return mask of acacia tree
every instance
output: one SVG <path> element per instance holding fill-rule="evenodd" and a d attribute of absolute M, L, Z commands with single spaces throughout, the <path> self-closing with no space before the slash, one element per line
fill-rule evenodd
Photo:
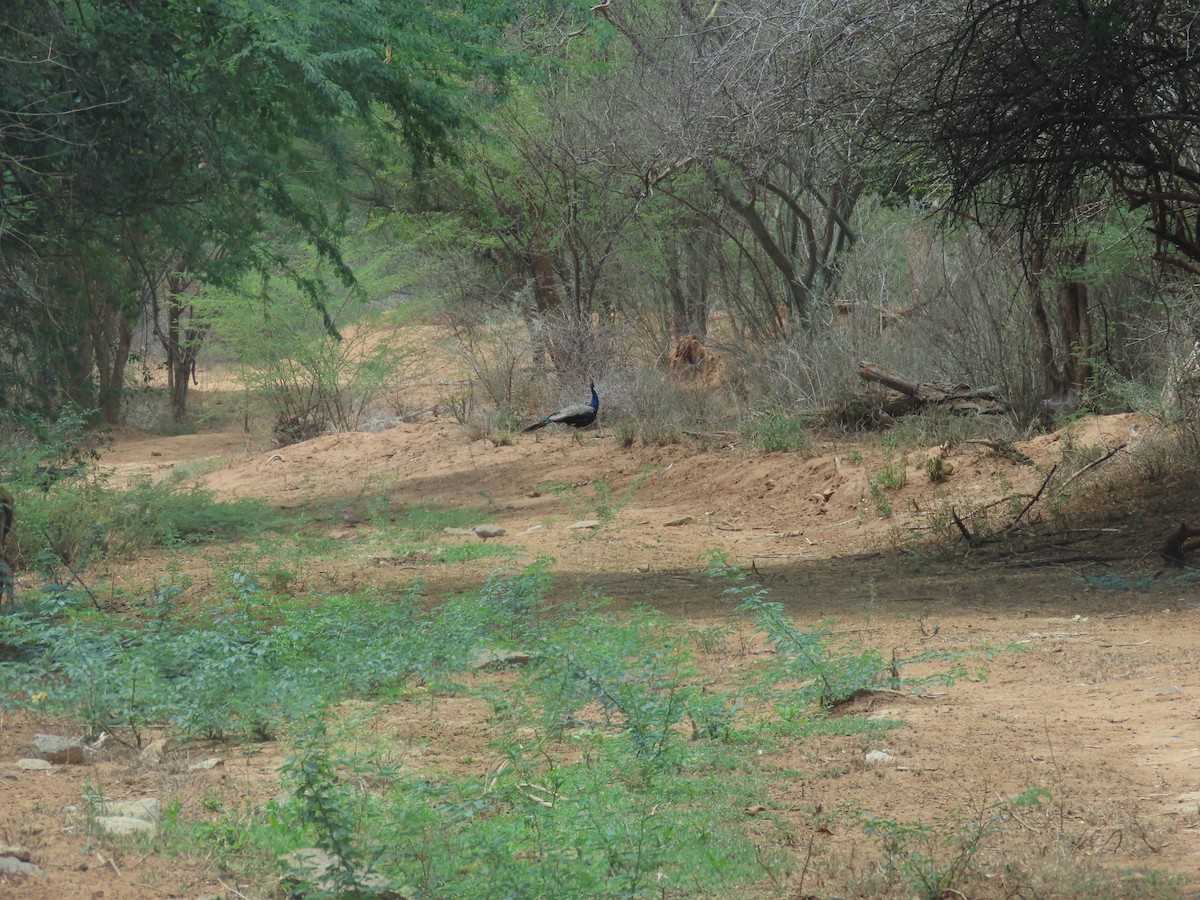
<path fill-rule="evenodd" d="M 927 8 L 920 30 L 894 52 L 897 78 L 879 120 L 893 147 L 906 148 L 929 174 L 949 213 L 975 220 L 1002 243 L 1017 245 L 1047 387 L 1054 394 L 1071 393 L 1088 382 L 1093 341 L 1087 286 L 1077 275 L 1088 259 L 1088 216 L 1110 198 L 1144 210 L 1158 260 L 1185 271 L 1200 273 L 1200 72 L 1193 35 L 1200 13 L 1193 4 L 1171 0 L 1084 0 L 1072 4 L 1049 0 L 955 0 Z"/>
<path fill-rule="evenodd" d="M 376 137 L 393 134 L 416 168 L 450 156 L 482 83 L 504 87 L 509 59 L 497 49 L 496 33 L 509 11 L 491 0 L 455 4 L 408 2 L 228 0 L 63 4 L 50 0 L 34 0 L 0 25 L 0 267 L 8 302 L 22 313 L 0 324 L 14 370 L 1 382 L 26 385 L 31 367 L 43 372 L 49 396 L 76 395 L 99 403 L 107 420 L 116 420 L 133 324 L 143 299 L 172 277 L 227 283 L 249 269 L 287 271 L 287 256 L 268 237 L 289 234 L 312 245 L 346 281 L 353 277 L 338 253 L 345 207 L 345 138 L 349 121 L 361 123 Z M 29 343 L 32 333 L 62 334 L 48 349 Z M 39 399 L 11 390 L 0 401 L 10 405 Z M 317 287 L 294 272 L 312 302 L 320 302 Z M 34 329 L 20 333 L 7 327 L 23 317 Z"/>

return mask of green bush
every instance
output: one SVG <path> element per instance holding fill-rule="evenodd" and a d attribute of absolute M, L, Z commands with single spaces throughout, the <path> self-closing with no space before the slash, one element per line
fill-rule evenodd
<path fill-rule="evenodd" d="M 747 437 L 754 444 L 767 452 L 785 452 L 805 449 L 807 441 L 808 418 L 777 412 L 771 412 L 758 417 L 751 422 L 746 430 Z"/>

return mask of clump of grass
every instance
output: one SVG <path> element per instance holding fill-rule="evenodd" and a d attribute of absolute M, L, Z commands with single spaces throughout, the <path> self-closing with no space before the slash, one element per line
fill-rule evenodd
<path fill-rule="evenodd" d="M 559 482 L 543 482 L 538 488 L 552 493 L 564 503 L 574 516 L 581 519 L 595 519 L 603 525 L 609 524 L 624 508 L 630 504 L 646 481 L 656 470 L 654 466 L 648 466 L 643 468 L 623 490 L 614 496 L 612 487 L 606 478 L 598 478 L 589 483 L 587 491 L 577 486 Z"/>
<path fill-rule="evenodd" d="M 931 483 L 941 483 L 946 481 L 949 477 L 949 472 L 944 459 L 939 455 L 935 455 L 925 459 L 921 464 L 921 468 L 925 471 Z"/>
<path fill-rule="evenodd" d="M 808 417 L 787 414 L 780 412 L 772 412 L 754 418 L 744 430 L 748 439 L 755 445 L 770 453 L 803 450 L 808 441 Z"/>
<path fill-rule="evenodd" d="M 66 565 L 78 570 L 99 556 L 131 556 L 149 549 L 257 536 L 284 528 L 286 519 L 283 513 L 256 499 L 218 501 L 212 493 L 196 486 L 172 482 L 152 483 L 147 477 L 122 490 L 96 478 L 58 482 L 45 490 L 18 487 L 14 492 L 16 522 L 9 552 L 18 565 L 27 568 L 45 564 Z"/>
<path fill-rule="evenodd" d="M 603 424 L 613 428 L 622 446 L 630 446 L 638 441 L 651 446 L 664 446 L 687 441 L 705 446 L 723 443 L 735 434 L 731 409 L 722 393 L 702 386 L 690 386 L 662 376 L 661 372 L 653 370 L 636 370 L 619 379 L 609 379 L 606 392 L 601 396 L 601 419 Z"/>
<path fill-rule="evenodd" d="M 881 518 L 887 518 L 892 515 L 893 509 L 890 499 L 886 496 L 886 491 L 894 491 L 904 487 L 907 482 L 907 469 L 905 463 L 902 459 L 888 464 L 868 480 L 868 489 L 875 503 L 877 515 Z"/>
<path fill-rule="evenodd" d="M 414 540 L 426 540 L 441 533 L 444 528 L 467 528 L 479 522 L 483 514 L 478 510 L 465 508 L 417 507 L 409 507 L 396 517 L 396 526 Z"/>

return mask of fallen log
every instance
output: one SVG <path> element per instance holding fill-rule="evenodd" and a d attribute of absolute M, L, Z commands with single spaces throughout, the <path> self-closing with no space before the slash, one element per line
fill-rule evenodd
<path fill-rule="evenodd" d="M 999 388 L 994 386 L 974 388 L 964 384 L 956 384 L 917 382 L 900 374 L 867 361 L 863 361 L 858 364 L 857 375 L 866 381 L 880 384 L 890 389 L 896 396 L 889 394 L 882 410 L 893 416 L 932 405 L 948 408 L 955 412 L 983 414 L 1000 414 L 1010 412 L 1012 407 L 999 396 Z"/>

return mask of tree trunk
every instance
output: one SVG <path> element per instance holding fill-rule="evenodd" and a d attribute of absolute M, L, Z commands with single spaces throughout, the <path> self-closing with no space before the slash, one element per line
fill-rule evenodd
<path fill-rule="evenodd" d="M 110 305 L 102 305 L 95 313 L 92 334 L 98 391 L 97 398 L 103 421 L 110 425 L 119 423 L 123 396 L 124 375 L 133 339 L 133 324 L 123 310 Z"/>
<path fill-rule="evenodd" d="M 1092 329 L 1088 305 L 1088 290 L 1086 284 L 1076 280 L 1064 280 L 1059 282 L 1056 290 L 1058 298 L 1060 323 L 1064 360 L 1062 380 L 1066 389 L 1077 393 L 1087 385 L 1091 376 Z M 1080 247 L 1073 261 L 1076 269 L 1081 268 L 1087 261 L 1088 247 L 1085 242 Z"/>
<path fill-rule="evenodd" d="M 1042 370 L 1048 396 L 1061 399 L 1066 396 L 1067 390 L 1063 375 L 1057 364 L 1050 318 L 1043 299 L 1044 276 L 1046 263 L 1044 252 L 1038 248 L 1031 252 L 1025 283 L 1031 307 L 1031 312 L 1034 323 L 1039 363 Z"/>
<path fill-rule="evenodd" d="M 195 326 L 195 310 L 192 304 L 183 300 L 182 295 L 191 283 L 189 279 L 169 277 L 166 282 L 170 293 L 167 304 L 167 332 L 162 341 L 167 358 L 168 385 L 173 418 L 178 422 L 186 417 L 187 399 L 191 381 L 194 377 L 199 350 L 207 331 L 207 327 Z"/>
<path fill-rule="evenodd" d="M 686 334 L 693 334 L 701 339 L 706 338 L 708 294 L 707 278 L 704 272 L 704 256 L 709 249 L 706 245 L 711 243 L 702 233 L 690 233 L 686 252 L 676 243 L 667 253 L 668 292 L 671 306 L 671 338 L 677 338 Z"/>

